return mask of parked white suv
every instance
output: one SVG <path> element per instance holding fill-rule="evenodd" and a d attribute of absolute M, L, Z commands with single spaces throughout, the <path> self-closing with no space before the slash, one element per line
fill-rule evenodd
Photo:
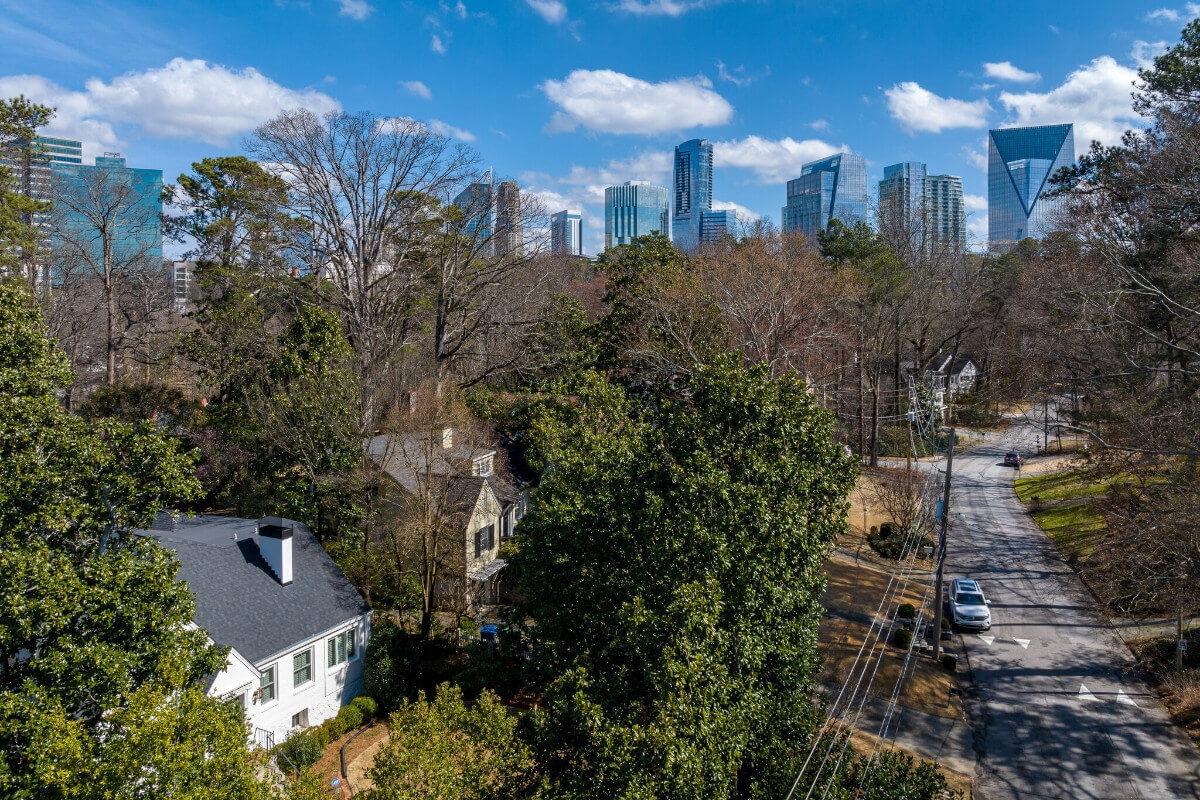
<path fill-rule="evenodd" d="M 958 578 L 951 582 L 949 601 L 952 621 L 955 627 L 979 630 L 988 630 L 991 626 L 991 616 L 987 601 L 978 582 L 972 579 Z"/>

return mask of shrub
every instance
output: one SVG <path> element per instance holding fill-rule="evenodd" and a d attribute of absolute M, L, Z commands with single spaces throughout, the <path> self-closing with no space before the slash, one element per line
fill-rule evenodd
<path fill-rule="evenodd" d="M 338 739 L 346 732 L 345 720 L 339 715 L 326 720 L 322 727 L 325 729 L 331 741 Z"/>
<path fill-rule="evenodd" d="M 376 701 L 372 698 L 366 695 L 360 695 L 352 700 L 351 705 L 358 708 L 362 713 L 364 719 L 374 718 L 378 710 Z"/>
<path fill-rule="evenodd" d="M 956 672 L 958 658 L 957 655 L 950 653 L 943 653 L 941 656 L 941 661 L 942 665 L 948 672 Z"/>
<path fill-rule="evenodd" d="M 322 749 L 326 747 L 330 744 L 331 740 L 329 731 L 322 725 L 309 728 L 305 733 L 319 743 Z"/>
<path fill-rule="evenodd" d="M 916 614 L 916 608 L 910 603 L 905 603 L 900 605 L 897 614 L 899 618 L 910 620 L 914 619 Z"/>
<path fill-rule="evenodd" d="M 905 628 L 898 628 L 894 631 L 893 638 L 893 644 L 900 649 L 907 650 L 912 643 L 913 635 L 912 631 Z"/>
<path fill-rule="evenodd" d="M 277 750 L 282 756 L 284 760 L 284 767 L 293 766 L 301 770 L 307 769 L 315 764 L 323 755 L 325 747 L 316 736 L 307 731 L 294 734 L 278 746 Z"/>
<path fill-rule="evenodd" d="M 353 705 L 347 705 L 340 709 L 337 716 L 342 722 L 346 731 L 354 730 L 362 725 L 364 720 L 364 714 L 359 708 Z"/>

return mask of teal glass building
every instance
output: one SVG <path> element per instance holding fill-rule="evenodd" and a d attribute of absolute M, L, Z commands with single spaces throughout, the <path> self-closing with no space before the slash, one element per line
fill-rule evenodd
<path fill-rule="evenodd" d="M 112 243 L 113 264 L 120 270 L 133 267 L 150 268 L 162 266 L 162 170 L 128 167 L 121 154 L 109 153 L 95 159 L 92 165 L 52 159 L 50 167 L 54 177 L 56 198 L 51 241 L 60 258 L 83 258 L 98 266 L 104 262 L 103 239 L 94 218 L 96 207 L 110 206 L 109 218 L 117 224 Z"/>
<path fill-rule="evenodd" d="M 710 141 L 702 139 L 693 139 L 678 145 L 674 152 L 673 188 L 674 192 L 671 228 L 672 240 L 679 249 L 686 253 L 692 253 L 702 242 L 703 214 L 712 211 L 713 147 Z"/>
<path fill-rule="evenodd" d="M 787 182 L 787 203 L 782 210 L 782 228 L 784 232 L 800 232 L 813 239 L 836 218 L 848 225 L 867 220 L 866 160 L 860 155 L 846 152 L 802 165 L 800 177 Z"/>
<path fill-rule="evenodd" d="M 1021 128 L 1008 128 L 989 131 L 988 181 L 989 249 L 999 252 L 1006 251 L 1025 238 L 1042 238 L 1053 229 L 1055 212 L 1061 207 L 1061 199 L 1043 197 L 1051 176 L 1061 168 L 1072 165 L 1075 161 L 1073 123 Z"/>
<path fill-rule="evenodd" d="M 605 231 L 604 246 L 606 250 L 630 242 L 635 238 L 653 233 L 669 234 L 670 203 L 668 189 L 645 181 L 628 181 L 621 185 L 606 187 L 605 192 Z"/>

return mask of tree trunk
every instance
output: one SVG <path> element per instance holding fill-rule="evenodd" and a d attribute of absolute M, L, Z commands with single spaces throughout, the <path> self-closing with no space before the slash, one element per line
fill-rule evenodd
<path fill-rule="evenodd" d="M 878 466 L 878 433 L 879 429 L 878 416 L 879 407 L 878 396 L 878 382 L 878 376 L 872 388 L 872 402 L 870 448 L 870 466 L 873 468 Z"/>
<path fill-rule="evenodd" d="M 104 235 L 102 239 L 103 245 L 103 263 L 104 283 L 106 299 L 106 381 L 108 386 L 112 386 L 116 383 L 115 336 L 115 296 L 114 287 L 112 241 L 110 235 Z"/>

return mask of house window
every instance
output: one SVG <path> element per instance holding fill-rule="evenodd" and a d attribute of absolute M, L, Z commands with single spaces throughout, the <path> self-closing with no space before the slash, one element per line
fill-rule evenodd
<path fill-rule="evenodd" d="M 352 629 L 338 634 L 327 641 L 328 666 L 333 667 L 346 662 L 355 657 L 356 653 L 354 630 Z"/>
<path fill-rule="evenodd" d="M 265 704 L 276 699 L 276 667 L 273 665 L 263 672 L 260 680 L 261 702 Z"/>
<path fill-rule="evenodd" d="M 291 717 L 291 726 L 294 728 L 307 728 L 309 725 L 309 713 L 307 707 Z"/>
<path fill-rule="evenodd" d="M 491 550 L 494 545 L 494 524 L 490 524 L 476 530 L 475 535 L 475 558 L 481 557 L 483 553 Z"/>
<path fill-rule="evenodd" d="M 476 476 L 487 477 L 491 475 L 493 471 L 493 457 L 489 455 L 480 458 L 475 461 L 473 465 L 473 471 Z"/>
<path fill-rule="evenodd" d="M 312 679 L 312 650 L 308 649 L 303 652 L 296 654 L 293 659 L 293 686 L 299 686 L 308 682 Z"/>

